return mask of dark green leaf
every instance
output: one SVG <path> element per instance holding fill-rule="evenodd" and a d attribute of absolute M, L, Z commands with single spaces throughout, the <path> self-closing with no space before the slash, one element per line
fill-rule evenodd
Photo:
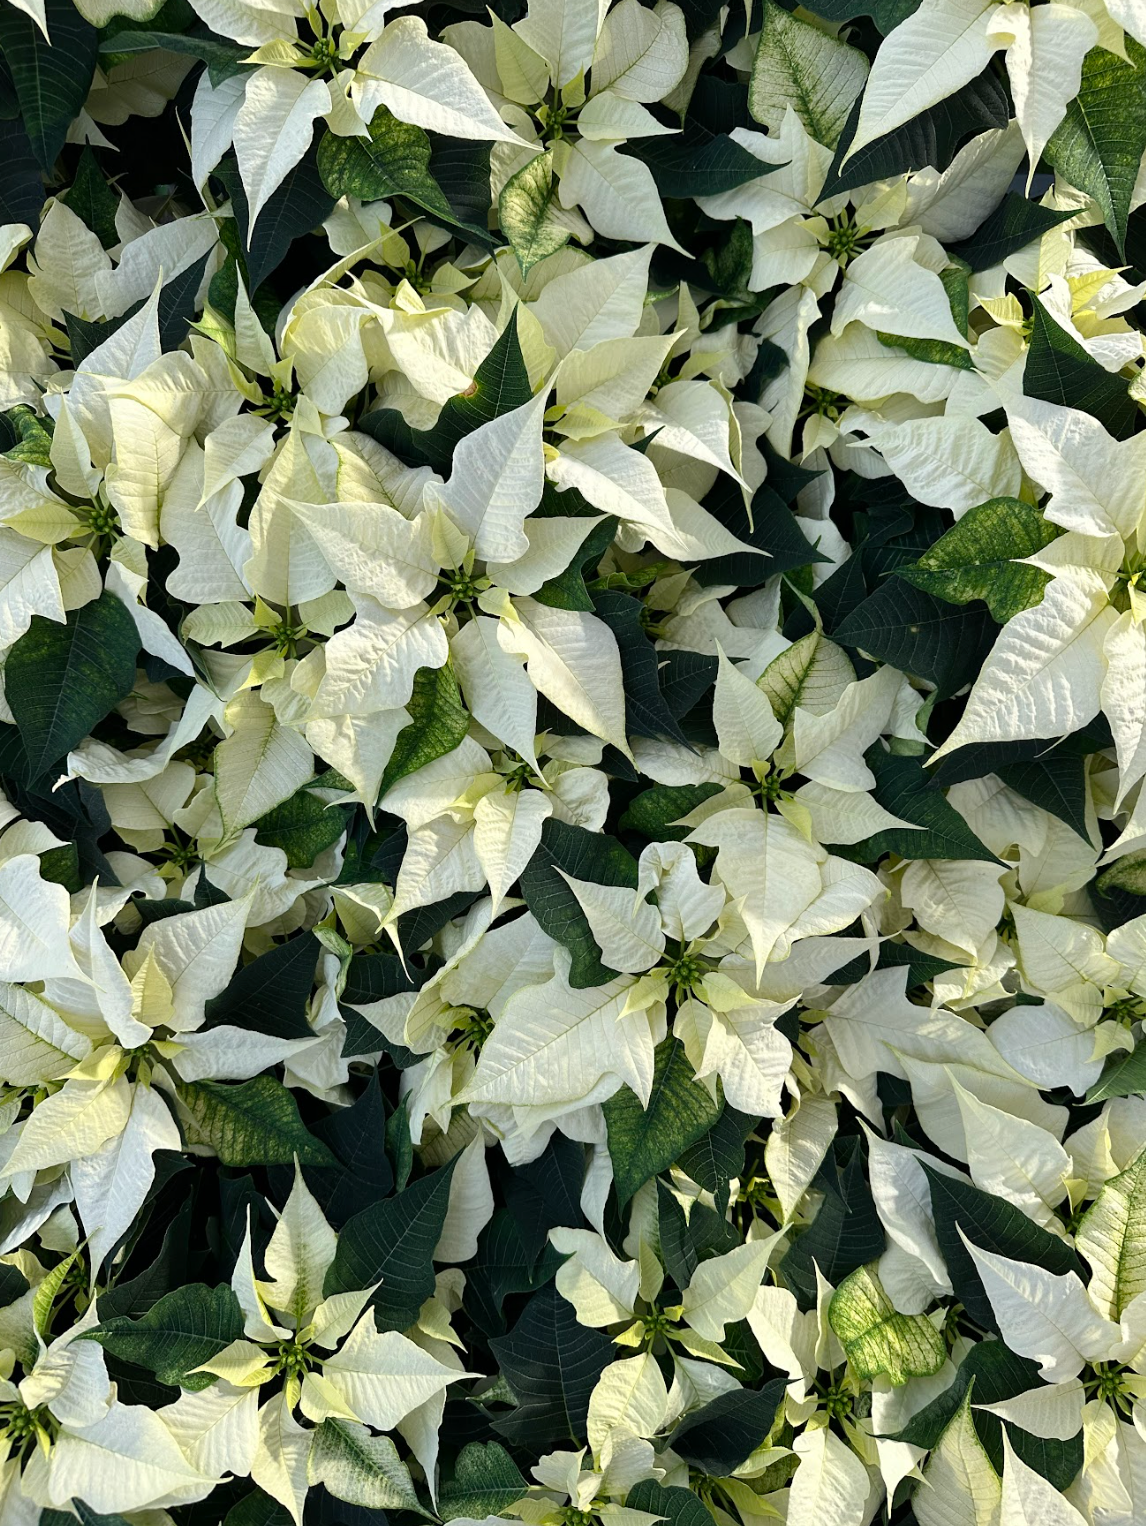
<path fill-rule="evenodd" d="M 23 223 L 31 227 L 38 226 L 45 197 L 45 191 L 41 173 L 22 121 L 0 121 L 0 220 L 6 223 Z"/>
<path fill-rule="evenodd" d="M 626 151 L 649 166 L 661 196 L 680 199 L 714 195 L 735 189 L 770 172 L 775 166 L 764 163 L 733 138 L 723 134 L 714 134 L 693 118 L 688 118 L 682 133 L 636 139 L 626 144 Z"/>
<path fill-rule="evenodd" d="M 320 854 L 338 842 L 345 832 L 350 813 L 348 808 L 335 804 L 326 804 L 313 790 L 304 788 L 255 821 L 256 840 L 262 845 L 281 849 L 286 855 L 288 868 L 309 868 Z"/>
<path fill-rule="evenodd" d="M 1139 1042 L 1132 1051 L 1118 1051 L 1108 1056 L 1098 1079 L 1087 1092 L 1085 1099 L 1087 1103 L 1100 1103 L 1112 1098 L 1134 1096 L 1146 1092 L 1146 1042 Z"/>
<path fill-rule="evenodd" d="M 980 225 L 970 237 L 947 248 L 951 257 L 962 261 L 974 272 L 983 271 L 998 264 L 1074 214 L 1070 209 L 1057 210 L 1043 206 L 1015 192 L 1008 192 L 1000 204 Z"/>
<path fill-rule="evenodd" d="M 221 1526 L 292 1526 L 293 1517 L 285 1508 L 260 1490 L 255 1490 L 245 1496 L 228 1513 Z"/>
<path fill-rule="evenodd" d="M 266 279 L 281 265 L 294 241 L 320 227 L 333 208 L 335 199 L 324 186 L 317 167 L 314 141 L 291 169 L 260 211 L 253 233 L 250 229 L 248 204 L 234 156 L 228 155 L 214 172 L 223 182 L 230 197 L 247 270 L 247 290 L 254 295 Z"/>
<path fill-rule="evenodd" d="M 920 0 L 812 0 L 806 9 L 832 23 L 841 23 L 863 16 L 870 16 L 882 34 L 886 35 L 918 9 Z"/>
<path fill-rule="evenodd" d="M 912 565 L 898 568 L 896 575 L 943 601 L 960 604 L 982 599 L 1000 624 L 1040 601 L 1050 574 L 1019 561 L 1042 550 L 1062 533 L 1061 528 L 1047 522 L 1038 510 L 1016 498 L 994 498 L 970 510 Z"/>
<path fill-rule="evenodd" d="M 98 34 L 68 0 L 45 0 L 45 12 L 50 44 L 31 17 L 11 4 L 0 5 L 0 49 L 18 99 L 21 117 L 31 148 L 45 174 L 50 175 L 72 122 L 83 107 L 91 87 L 97 59 Z"/>
<path fill-rule="evenodd" d="M 1043 152 L 1046 160 L 1066 182 L 1089 195 L 1097 205 L 1120 254 L 1125 257 L 1125 240 L 1134 187 L 1146 142 L 1146 50 L 1129 35 L 1125 39 L 1126 61 L 1100 47 L 1092 48 L 1084 60 L 1080 88 Z"/>
<path fill-rule="evenodd" d="M 81 1338 L 94 1340 L 113 1355 L 146 1369 L 164 1384 L 199 1392 L 216 1381 L 214 1374 L 193 1371 L 243 1335 L 244 1317 L 236 1296 L 228 1285 L 214 1287 L 193 1283 L 178 1288 L 158 1300 L 139 1320 L 113 1316 L 85 1332 Z"/>
<path fill-rule="evenodd" d="M 680 1041 L 670 1037 L 657 1047 L 651 1095 L 647 1107 L 625 1086 L 604 1104 L 609 1150 L 618 1202 L 623 1208 L 644 1183 L 673 1164 L 686 1149 L 710 1131 L 720 1114 L 720 1106 L 697 1080 Z"/>
<path fill-rule="evenodd" d="M 599 950 L 580 904 L 559 870 L 573 877 L 603 885 L 637 887 L 637 864 L 629 853 L 614 838 L 551 818 L 543 824 L 541 842 L 520 878 L 521 894 L 543 931 L 570 950 L 572 957 L 569 980 L 574 989 L 606 983 L 615 973 L 602 964 Z"/>
<path fill-rule="evenodd" d="M 984 608 L 974 605 L 964 608 L 945 603 L 919 589 L 904 586 L 899 580 L 889 580 L 855 608 L 832 633 L 835 640 L 936 685 L 941 699 L 950 696 L 975 678 L 999 630 Z"/>
<path fill-rule="evenodd" d="M 1023 374 L 1023 391 L 1028 396 L 1060 405 L 1079 409 L 1100 420 L 1108 432 L 1117 438 L 1126 439 L 1133 433 L 1140 414 L 1126 378 L 1107 370 L 1071 335 L 1057 322 L 1037 296 L 1031 295 L 1034 312 L 1030 344 Z"/>
<path fill-rule="evenodd" d="M 969 859 L 1001 864 L 934 785 L 920 758 L 889 753 L 877 742 L 864 757 L 876 780 L 874 794 L 877 802 L 894 815 L 918 825 L 922 830 L 889 828 L 842 850 L 846 856 L 869 863 L 890 852 L 908 859 Z"/>
<path fill-rule="evenodd" d="M 106 591 L 96 599 L 69 613 L 64 624 L 33 615 L 28 631 L 15 642 L 8 655 L 5 671 L 6 698 L 20 730 L 31 775 L 36 779 L 78 745 L 133 688 L 140 642 L 135 623 L 124 602 Z"/>
<path fill-rule="evenodd" d="M 1066 754 L 1052 754 L 1041 759 L 1000 765 L 994 770 L 1006 785 L 1024 798 L 1062 820 L 1083 838 L 1087 838 L 1087 770 L 1085 758 Z"/>
<path fill-rule="evenodd" d="M 528 402 L 533 394 L 521 350 L 515 314 L 478 367 L 470 387 L 447 400 L 431 430 L 412 430 L 396 410 L 383 409 L 367 415 L 359 425 L 366 433 L 413 465 L 429 465 L 445 476 L 450 472 L 454 451 L 459 441 L 482 425 Z"/>
<path fill-rule="evenodd" d="M 741 1176 L 744 1168 L 745 1142 L 756 1126 L 756 1119 L 725 1104 L 720 1116 L 709 1131 L 680 1154 L 676 1162 L 682 1170 L 702 1187 L 718 1196 L 728 1191 L 730 1181 Z"/>
<path fill-rule="evenodd" d="M 447 663 L 439 668 L 420 668 L 415 676 L 411 698 L 405 707 L 411 720 L 399 733 L 382 779 L 379 795 L 380 800 L 394 784 L 438 758 L 456 749 L 465 738 L 469 722 L 452 664 Z"/>
<path fill-rule="evenodd" d="M 310 932 L 305 931 L 273 947 L 238 970 L 224 991 L 206 1003 L 206 1028 L 227 1024 L 286 1039 L 311 1037 L 312 1031 L 307 1020 L 307 1005 L 314 986 L 320 945 Z"/>
<path fill-rule="evenodd" d="M 492 1339 L 489 1345 L 517 1401 L 516 1409 L 492 1422 L 496 1431 L 514 1444 L 525 1444 L 535 1453 L 561 1444 L 583 1442 L 590 1395 L 605 1367 L 615 1359 L 617 1350 L 607 1335 L 579 1323 L 572 1306 L 552 1287 L 535 1294 L 510 1334 Z"/>
<path fill-rule="evenodd" d="M 792 511 L 768 482 L 761 485 L 753 495 L 750 514 L 736 485 L 723 476 L 705 500 L 704 507 L 737 537 L 763 554 L 739 552 L 704 560 L 694 571 L 694 580 L 702 586 L 729 583 L 749 588 L 758 586 L 774 575 L 828 560 L 808 539 Z"/>
<path fill-rule="evenodd" d="M 706 1506 L 691 1489 L 679 1486 L 666 1487 L 650 1478 L 640 1480 L 626 1495 L 626 1508 L 638 1510 L 661 1517 L 667 1526 L 714 1526 L 714 1518 Z"/>
<path fill-rule="evenodd" d="M 178 1096 L 191 1117 L 187 1125 L 189 1143 L 208 1145 L 225 1166 L 290 1164 L 296 1156 L 302 1165 L 332 1165 L 331 1152 L 305 1129 L 292 1093 L 272 1075 L 263 1075 L 242 1083 L 199 1082 L 178 1084 Z"/>
<path fill-rule="evenodd" d="M 326 131 L 318 148 L 317 167 L 323 185 L 334 200 L 348 195 L 366 202 L 400 196 L 449 223 L 457 223 L 449 201 L 431 172 L 432 141 L 421 128 L 399 120 L 385 107 L 380 105 L 369 126 L 370 138 L 342 136 Z M 484 236 L 484 226 L 478 231 Z"/>
<path fill-rule="evenodd" d="M 683 840 L 691 829 L 671 825 L 720 791 L 720 786 L 715 784 L 672 786 L 656 785 L 633 797 L 620 821 L 621 831 L 637 831 L 652 841 L 669 840 Z"/>
<path fill-rule="evenodd" d="M 853 1270 L 877 1259 L 884 1249 L 885 1236 L 866 1177 L 861 1141 L 855 1136 L 838 1136 L 814 1181 L 824 1194 L 814 1221 L 794 1239 L 781 1264 L 786 1279 L 803 1308 L 815 1307 L 817 1292 L 816 1267 L 835 1287 Z"/>
<path fill-rule="evenodd" d="M 709 1476 L 725 1477 L 747 1459 L 769 1434 L 786 1387 L 784 1378 L 773 1378 L 759 1390 L 739 1389 L 722 1394 L 685 1418 L 670 1435 L 669 1445 L 674 1452 Z"/>
<path fill-rule="evenodd" d="M 100 37 L 100 52 L 105 55 L 126 55 L 160 49 L 190 56 L 207 62 L 211 84 L 217 87 L 224 80 L 250 67 L 242 61 L 250 55 L 251 48 L 220 37 L 200 25 L 186 33 L 135 28 L 118 32 L 109 37 Z"/>
<path fill-rule="evenodd" d="M 643 606 L 638 599 L 617 590 L 603 590 L 592 595 L 595 614 L 614 633 L 620 657 L 625 701 L 626 729 L 630 735 L 686 741 L 676 720 L 661 694 L 658 681 L 659 660 L 657 650 L 641 624 Z"/>
<path fill-rule="evenodd" d="M 351 196 L 366 202 L 402 195 L 420 205 L 445 213 L 450 207 L 429 171 L 432 144 L 422 128 L 397 120 L 385 106 L 379 106 L 369 126 L 369 137 L 343 137 L 327 131 L 320 144 L 317 163 L 322 180 L 332 198 Z"/>
<path fill-rule="evenodd" d="M 527 1492 L 527 1482 L 512 1459 L 502 1446 L 495 1441 L 484 1444 L 472 1443 L 464 1447 L 457 1457 L 451 1477 L 443 1481 L 439 1500 L 441 1517 L 445 1522 L 460 1516 L 477 1519 L 501 1514 Z"/>
<path fill-rule="evenodd" d="M 122 241 L 115 221 L 121 198 L 109 184 L 90 146 L 84 146 L 71 185 L 59 198 L 96 234 L 105 250 L 110 249 Z"/>
<path fill-rule="evenodd" d="M 990 68 L 953 95 L 936 104 L 900 128 L 862 147 L 843 167 L 842 162 L 853 138 L 861 103 L 857 101 L 838 144 L 835 158 L 820 195 L 822 199 L 881 180 L 929 166 L 941 171 L 948 168 L 963 141 L 988 130 L 1006 127 L 1011 114 L 1006 87 Z"/>
<path fill-rule="evenodd" d="M 325 1296 L 381 1284 L 372 1301 L 379 1330 L 405 1330 L 415 1323 L 420 1307 L 434 1291 L 433 1252 L 440 1237 L 448 1204 L 455 1159 L 446 1166 L 418 1180 L 394 1197 L 369 1206 L 347 1221 L 339 1237 L 336 1255 L 325 1279 Z"/>

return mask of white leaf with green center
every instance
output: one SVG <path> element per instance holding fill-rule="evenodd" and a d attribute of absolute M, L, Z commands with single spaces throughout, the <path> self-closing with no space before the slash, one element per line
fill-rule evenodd
<path fill-rule="evenodd" d="M 312 1485 L 322 1483 L 334 1498 L 369 1510 L 401 1510 L 424 1514 L 407 1467 L 400 1459 L 393 1442 L 386 1436 L 373 1436 L 365 1426 L 344 1420 L 327 1419 L 317 1427 L 308 1461 L 308 1478 Z"/>
<path fill-rule="evenodd" d="M 1146 1289 L 1146 1149 L 1143 1149 L 1125 1170 L 1109 1179 L 1081 1220 L 1076 1237 L 1077 1248 L 1091 1266 L 1090 1296 L 1099 1310 L 1111 1319 L 1119 1319 L 1129 1303 Z"/>
<path fill-rule="evenodd" d="M 932 1450 L 923 1473 L 923 1481 L 913 1497 L 913 1508 L 920 1526 L 1003 1526 L 1000 1517 L 1001 1484 L 975 1428 L 971 1410 L 972 1394 L 968 1392 L 956 1414 L 944 1431 L 938 1446 Z"/>
<path fill-rule="evenodd" d="M 765 10 L 749 87 L 749 109 L 754 119 L 764 124 L 772 135 L 780 132 L 787 112 L 792 109 L 812 138 L 826 147 L 835 148 L 854 102 L 868 78 L 868 61 L 862 52 L 809 22 L 791 15 L 775 3 L 768 3 Z"/>
<path fill-rule="evenodd" d="M 292 1314 L 297 1328 L 301 1328 L 321 1299 L 324 1279 L 335 1255 L 336 1237 L 296 1164 L 292 1188 L 264 1254 L 264 1266 L 268 1280 L 263 1286 L 264 1296 L 274 1309 Z"/>
<path fill-rule="evenodd" d="M 860 1378 L 886 1377 L 893 1386 L 901 1386 L 914 1377 L 933 1376 L 944 1364 L 947 1353 L 943 1335 L 925 1315 L 898 1313 L 872 1267 L 861 1267 L 845 1278 L 832 1297 L 828 1313 L 831 1326 L 847 1353 L 849 1364 Z"/>

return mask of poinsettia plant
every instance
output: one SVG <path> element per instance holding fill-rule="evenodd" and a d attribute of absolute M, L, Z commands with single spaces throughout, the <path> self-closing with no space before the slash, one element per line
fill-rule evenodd
<path fill-rule="evenodd" d="M 0 1526 L 767 1526 L 1138 1526 L 1146 1509 L 1146 353 L 1146 3 L 1123 0 L 493 0 L 0 0 Z"/>

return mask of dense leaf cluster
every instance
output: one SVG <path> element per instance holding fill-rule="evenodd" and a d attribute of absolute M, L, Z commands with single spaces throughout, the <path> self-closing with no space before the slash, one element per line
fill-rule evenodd
<path fill-rule="evenodd" d="M 1146 351 L 1146 4 L 1141 0 L 494 0 L 0 0 L 0 1526 L 511 1526 L 1141 1526 L 1146 1513 Z"/>

